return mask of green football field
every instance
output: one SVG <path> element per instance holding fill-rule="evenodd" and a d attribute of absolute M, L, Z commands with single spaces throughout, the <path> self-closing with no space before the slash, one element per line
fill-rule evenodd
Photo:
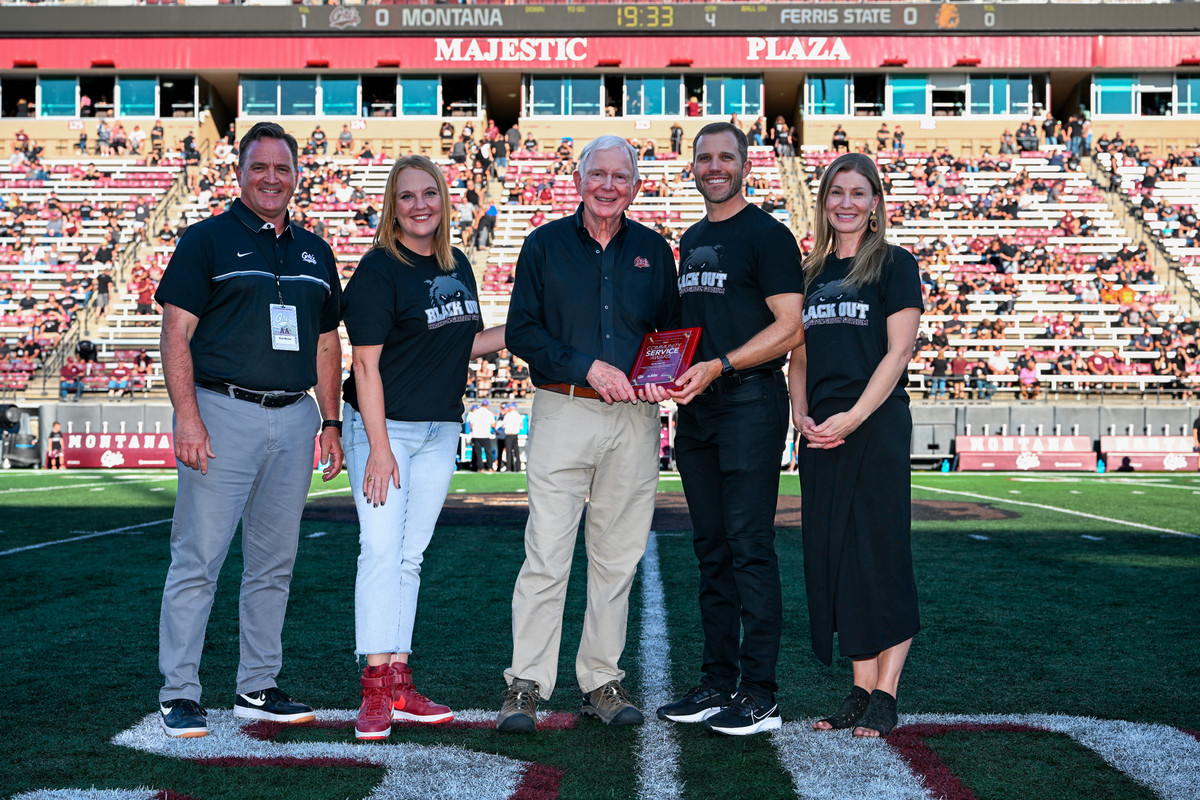
<path fill-rule="evenodd" d="M 346 478 L 314 483 L 303 527 L 284 640 L 283 689 L 320 710 L 314 726 L 235 726 L 230 718 L 237 659 L 237 594 L 241 557 L 237 538 L 221 575 L 201 672 L 211 733 L 203 739 L 169 740 L 157 729 L 157 623 L 175 489 L 174 472 L 0 472 L 0 687 L 0 798 L 296 798 L 518 798 L 977 798 L 1200 798 L 1200 477 L 1195 474 L 913 474 L 913 543 L 923 622 L 900 687 L 901 728 L 883 741 L 856 741 L 845 732 L 814 734 L 808 724 L 835 709 L 851 684 L 848 661 L 826 669 L 811 655 L 804 595 L 797 478 L 783 474 L 777 524 L 785 607 L 779 698 L 785 725 L 770 735 L 731 739 L 653 719 L 653 707 L 695 684 L 701 644 L 696 595 L 697 573 L 678 476 L 664 472 L 654 534 L 634 587 L 624 666 L 631 695 L 649 714 L 645 727 L 612 730 L 580 716 L 573 666 L 582 615 L 585 560 L 581 536 L 566 608 L 559 688 L 542 706 L 550 715 L 535 736 L 500 737 L 492 726 L 511 649 L 510 592 L 523 557 L 523 477 L 459 474 L 425 562 L 412 665 L 418 689 L 458 712 L 451 725 L 396 728 L 385 743 L 354 742 L 359 670 L 353 651 L 353 595 L 357 534 Z"/>

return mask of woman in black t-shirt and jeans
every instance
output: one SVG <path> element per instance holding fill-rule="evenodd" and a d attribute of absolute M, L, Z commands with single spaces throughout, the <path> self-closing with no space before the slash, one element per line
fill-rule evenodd
<path fill-rule="evenodd" d="M 822 662 L 831 664 L 833 636 L 837 632 L 840 653 L 853 659 L 854 688 L 836 713 L 813 724 L 816 730 L 852 728 L 855 736 L 873 737 L 889 733 L 897 725 L 896 697 L 899 678 L 912 640 L 920 627 L 910 545 L 910 444 L 912 421 L 904 388 L 923 304 L 918 265 L 910 253 L 886 242 L 886 204 L 877 167 L 868 156 L 854 152 L 835 159 L 822 177 L 817 197 L 813 248 L 805 258 L 804 344 L 792 352 L 789 376 L 793 419 L 808 445 L 800 451 L 804 561 L 813 650 Z"/>
<path fill-rule="evenodd" d="M 353 350 L 353 371 L 343 387 L 346 461 L 361 528 L 355 598 L 356 652 L 368 659 L 361 681 L 363 699 L 356 726 L 357 739 L 387 738 L 393 719 L 431 723 L 453 719 L 449 708 L 432 702 L 414 689 L 408 664 L 423 555 L 431 538 L 455 468 L 469 359 L 504 347 L 504 327 L 483 330 L 474 278 L 466 256 L 450 245 L 450 202 L 448 188 L 440 168 L 426 157 L 413 155 L 397 159 L 386 184 L 383 210 L 371 250 L 363 258 L 343 293 L 342 313 Z"/>

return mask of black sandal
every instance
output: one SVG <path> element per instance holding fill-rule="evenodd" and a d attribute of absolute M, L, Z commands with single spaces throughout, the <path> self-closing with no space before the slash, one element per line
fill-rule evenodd
<path fill-rule="evenodd" d="M 843 702 L 837 712 L 818 721 L 830 724 L 830 730 L 841 730 L 853 727 L 862 717 L 868 708 L 871 695 L 864 689 L 854 684 L 850 693 Z M 813 727 L 817 732 L 825 729 Z"/>
<path fill-rule="evenodd" d="M 855 727 L 873 730 L 883 736 L 892 732 L 898 723 L 897 710 L 897 702 L 895 697 L 881 690 L 876 690 L 870 693 L 870 700 L 866 711 L 858 721 Z M 859 737 L 863 738 L 874 738 L 872 737 Z"/>

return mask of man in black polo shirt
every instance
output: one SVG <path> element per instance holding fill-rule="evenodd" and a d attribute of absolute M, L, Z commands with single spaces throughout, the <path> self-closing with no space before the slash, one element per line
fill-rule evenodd
<path fill-rule="evenodd" d="M 341 294 L 334 255 L 325 241 L 289 222 L 287 210 L 296 182 L 297 141 L 275 123 L 258 123 L 242 139 L 237 174 L 242 193 L 227 212 L 193 225 L 181 239 L 155 294 L 164 311 L 161 347 L 164 375 L 175 412 L 174 444 L 179 480 L 171 543 L 172 562 L 166 579 L 160 619 L 161 721 L 167 735 L 179 737 L 204 736 L 207 730 L 198 675 L 205 630 L 219 572 L 240 518 L 243 523 L 244 566 L 240 597 L 241 652 L 234 705 L 235 717 L 297 723 L 313 719 L 312 708 L 295 702 L 275 686 L 282 660 L 281 636 L 302 513 L 312 476 L 313 440 L 319 429 L 325 481 L 339 473 L 343 459 L 337 410 L 341 368 L 338 315 Z M 306 392 L 316 385 L 316 403 Z"/>
<path fill-rule="evenodd" d="M 527 446 L 529 518 L 525 537 L 526 559 L 517 578 L 513 599 L 513 659 L 504 676 L 508 685 L 496 728 L 503 733 L 535 731 L 537 699 L 549 697 L 555 687 L 566 589 L 581 513 L 588 502 L 585 536 L 589 558 L 586 613 L 575 667 L 584 713 L 612 725 L 640 724 L 644 718 L 620 685 L 625 673 L 617 666 L 625 644 L 629 591 L 648 538 L 657 489 L 660 428 L 657 406 L 639 402 L 627 378 L 646 332 L 678 328 L 679 306 L 672 249 L 660 235 L 623 214 L 641 189 L 635 151 L 623 138 L 609 135 L 596 138 L 584 150 L 573 178 L 583 200 L 575 214 L 540 226 L 527 236 L 519 257 L 505 335 L 510 351 L 527 362 L 536 387 Z"/>
<path fill-rule="evenodd" d="M 802 341 L 802 280 L 800 251 L 791 231 L 745 199 L 741 186 L 751 171 L 745 134 L 727 122 L 702 127 L 693 144 L 695 184 L 705 199 L 706 217 L 687 230 L 681 239 L 679 284 L 683 327 L 703 327 L 695 363 L 677 382 L 678 389 L 669 393 L 679 404 L 674 449 L 692 521 L 700 574 L 700 607 L 704 639 L 700 684 L 679 700 L 658 709 L 658 718 L 679 722 L 704 722 L 710 730 L 739 736 L 781 727 L 774 696 L 782 622 L 782 599 L 773 528 L 780 464 L 788 427 L 788 393 L 781 369 L 787 353 Z M 651 400 L 665 399 L 655 386 L 645 394 Z"/>

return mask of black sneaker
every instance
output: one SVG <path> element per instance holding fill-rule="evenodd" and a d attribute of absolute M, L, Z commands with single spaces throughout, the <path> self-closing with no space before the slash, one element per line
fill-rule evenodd
<path fill-rule="evenodd" d="M 782 723 L 777 704 L 772 697 L 760 697 L 740 690 L 734 697 L 732 703 L 705 721 L 705 727 L 712 731 L 730 735 L 749 735 L 764 731 L 779 729 Z"/>
<path fill-rule="evenodd" d="M 275 687 L 236 696 L 232 713 L 237 718 L 264 720 L 289 723 L 309 722 L 316 719 L 312 707 L 293 701 L 287 694 Z"/>
<path fill-rule="evenodd" d="M 179 698 L 160 703 L 160 719 L 163 730 L 166 735 L 179 738 L 189 738 L 202 737 L 207 735 L 206 711 L 194 700 Z"/>
<path fill-rule="evenodd" d="M 731 693 L 716 689 L 704 683 L 702 683 L 692 689 L 680 699 L 657 709 L 657 717 L 662 720 L 687 723 L 703 721 L 719 712 L 734 700 Z"/>

